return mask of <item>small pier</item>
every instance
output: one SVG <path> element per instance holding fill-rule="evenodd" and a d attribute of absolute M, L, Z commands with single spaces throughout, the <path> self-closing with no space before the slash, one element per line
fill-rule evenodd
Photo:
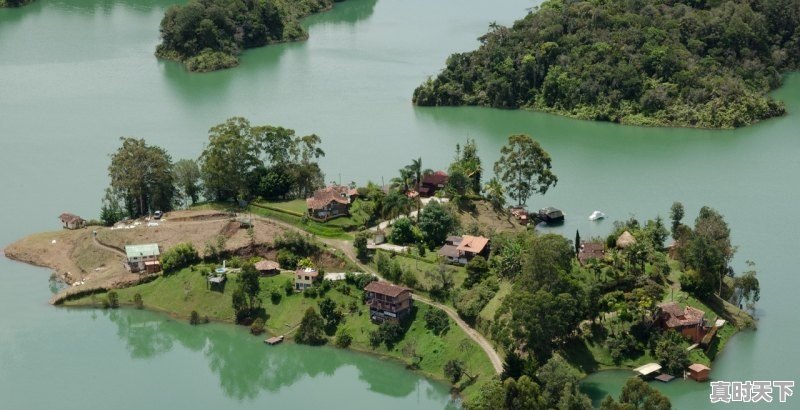
<path fill-rule="evenodd" d="M 264 340 L 264 344 L 265 343 L 269 345 L 276 345 L 284 341 L 284 335 L 279 335 L 281 336 L 277 336 L 269 338 Z"/>

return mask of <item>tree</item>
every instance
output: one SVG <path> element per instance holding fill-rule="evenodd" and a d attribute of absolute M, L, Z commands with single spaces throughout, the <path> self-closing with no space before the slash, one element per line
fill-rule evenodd
<path fill-rule="evenodd" d="M 633 405 L 629 408 L 635 409 L 648 410 L 671 410 L 671 405 L 670 400 L 656 389 L 652 387 L 642 380 L 635 377 L 629 378 L 623 387 L 619 400 L 620 404 L 626 404 Z"/>
<path fill-rule="evenodd" d="M 367 246 L 370 234 L 366 231 L 362 231 L 357 233 L 354 239 L 354 247 L 356 250 L 358 259 L 363 261 L 367 259 L 369 255 Z"/>
<path fill-rule="evenodd" d="M 231 197 L 235 199 L 246 198 L 252 194 L 250 184 L 253 172 L 260 163 L 258 156 L 258 148 L 253 133 L 253 129 L 248 120 L 240 117 L 234 117 L 229 119 L 224 123 L 212 127 L 209 132 L 209 141 L 199 158 L 200 169 L 207 197 L 222 201 Z"/>
<path fill-rule="evenodd" d="M 352 341 L 352 337 L 349 332 L 346 328 L 342 327 L 337 331 L 335 341 L 335 345 L 340 348 L 347 348 L 351 345 Z"/>
<path fill-rule="evenodd" d="M 551 171 L 551 160 L 549 155 L 537 142 L 527 135 L 518 134 L 510 136 L 507 144 L 501 148 L 501 156 L 494 166 L 495 173 L 506 186 L 507 190 L 520 206 L 524 204 L 533 193 L 544 195 L 550 187 L 557 184 L 558 178 Z"/>
<path fill-rule="evenodd" d="M 122 145 L 111 157 L 111 163 L 108 170 L 111 181 L 110 187 L 122 200 L 129 214 L 134 217 L 145 215 L 152 210 L 171 210 L 174 193 L 172 159 L 164 149 L 154 146 L 148 146 L 143 139 L 128 138 L 122 137 Z"/>
<path fill-rule="evenodd" d="M 121 204 L 121 195 L 112 188 L 108 187 L 105 192 L 105 196 L 102 200 L 100 219 L 104 226 L 112 226 L 126 217 L 126 212 Z"/>
<path fill-rule="evenodd" d="M 320 314 L 325 321 L 326 328 L 332 332 L 340 322 L 342 317 L 342 313 L 338 310 L 336 302 L 335 302 L 328 297 L 326 297 L 318 303 L 320 310 Z"/>
<path fill-rule="evenodd" d="M 410 219 L 405 217 L 401 217 L 393 224 L 391 234 L 391 241 L 396 244 L 403 245 L 413 243 L 416 241 L 416 233 L 414 232 L 414 228 Z"/>
<path fill-rule="evenodd" d="M 755 303 L 760 300 L 760 286 L 758 278 L 756 277 L 755 264 L 754 262 L 748 260 L 746 263 L 748 267 L 748 271 L 745 272 L 740 276 L 735 279 L 735 286 L 740 290 L 739 305 L 741 305 L 741 300 L 743 299 L 747 301 L 747 307 L 755 314 Z"/>
<path fill-rule="evenodd" d="M 536 369 L 536 364 L 533 358 L 524 359 L 517 351 L 512 349 L 507 352 L 505 358 L 503 365 L 503 370 L 500 376 L 502 380 L 509 378 L 517 379 L 524 375 L 533 376 Z"/>
<path fill-rule="evenodd" d="M 575 239 L 574 244 L 575 253 L 576 255 L 580 253 L 581 243 L 581 236 L 580 238 L 579 230 L 576 229 Z"/>
<path fill-rule="evenodd" d="M 165 252 L 161 256 L 161 262 L 164 273 L 172 273 L 180 269 L 199 262 L 200 258 L 198 252 L 193 246 L 191 242 L 187 242 L 176 245 Z"/>
<path fill-rule="evenodd" d="M 434 334 L 439 335 L 446 333 L 449 328 L 450 323 L 449 318 L 446 313 L 442 310 L 434 308 L 429 308 L 424 315 L 425 325 L 427 329 L 431 330 Z"/>
<path fill-rule="evenodd" d="M 435 269 L 430 271 L 426 271 L 425 275 L 432 283 L 430 291 L 432 297 L 440 299 L 444 299 L 451 291 L 455 285 L 452 273 L 446 264 L 440 262 Z"/>
<path fill-rule="evenodd" d="M 554 288 L 565 276 L 571 272 L 574 259 L 574 249 L 567 239 L 560 235 L 554 234 L 545 234 L 533 238 L 528 251 L 523 258 L 522 274 L 519 279 L 523 287 L 534 290 L 542 287 L 549 290 Z"/>
<path fill-rule="evenodd" d="M 251 312 L 262 304 L 259 296 L 260 290 L 259 272 L 257 271 L 252 263 L 245 263 L 242 267 L 238 279 L 238 283 L 239 287 L 247 298 L 247 307 Z"/>
<path fill-rule="evenodd" d="M 452 384 L 456 384 L 462 377 L 464 373 L 464 364 L 459 360 L 451 359 L 446 362 L 443 366 L 443 371 L 446 377 L 450 380 Z"/>
<path fill-rule="evenodd" d="M 478 255 L 467 263 L 466 268 L 467 276 L 462 287 L 469 288 L 485 279 L 489 272 L 489 267 L 485 257 Z"/>
<path fill-rule="evenodd" d="M 498 177 L 493 177 L 484 187 L 484 195 L 491 204 L 495 210 L 502 210 L 505 206 L 506 201 L 505 194 L 505 189 L 502 184 L 497 178 Z"/>
<path fill-rule="evenodd" d="M 173 171 L 175 184 L 183 199 L 184 205 L 194 204 L 198 201 L 201 190 L 200 183 L 200 170 L 196 161 L 189 159 L 183 159 L 178 161 L 174 164 Z"/>
<path fill-rule="evenodd" d="M 480 193 L 481 189 L 481 181 L 483 171 L 480 158 L 477 153 L 477 146 L 474 139 L 468 139 L 464 146 L 459 163 L 461 169 L 467 177 L 469 181 L 469 187 L 472 192 L 476 194 Z"/>
<path fill-rule="evenodd" d="M 296 341 L 301 344 L 316 345 L 320 345 L 325 343 L 326 339 L 324 335 L 324 319 L 315 311 L 313 307 L 309 307 L 306 311 L 302 319 L 295 337 Z"/>
<path fill-rule="evenodd" d="M 663 333 L 661 337 L 656 344 L 654 352 L 657 359 L 667 373 L 679 376 L 690 363 L 686 349 L 682 344 L 683 340 L 680 334 L 672 330 Z"/>
<path fill-rule="evenodd" d="M 430 248 L 443 244 L 447 237 L 456 227 L 456 218 L 449 212 L 437 201 L 431 201 L 422 211 L 420 216 L 418 225 L 423 234 L 424 240 Z"/>
<path fill-rule="evenodd" d="M 679 229 L 681 225 L 681 222 L 685 214 L 685 211 L 682 203 L 677 201 L 672 204 L 670 212 L 670 216 L 672 224 L 671 227 L 671 234 L 674 240 L 679 240 Z"/>

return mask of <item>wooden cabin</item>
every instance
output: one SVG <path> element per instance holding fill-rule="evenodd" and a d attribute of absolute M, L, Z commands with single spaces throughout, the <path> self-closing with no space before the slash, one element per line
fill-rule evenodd
<path fill-rule="evenodd" d="M 411 313 L 413 306 L 413 301 L 410 289 L 392 284 L 387 282 L 373 281 L 364 288 L 367 298 L 367 304 L 370 310 L 370 317 L 373 322 L 380 323 L 386 321 L 396 323 L 400 322 L 404 317 Z"/>
<path fill-rule="evenodd" d="M 688 377 L 696 381 L 701 382 L 708 380 L 711 369 L 703 364 L 695 363 L 688 367 Z"/>

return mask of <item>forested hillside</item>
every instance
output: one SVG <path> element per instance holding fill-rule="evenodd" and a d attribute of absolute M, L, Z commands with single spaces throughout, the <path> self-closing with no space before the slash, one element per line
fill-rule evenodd
<path fill-rule="evenodd" d="M 161 23 L 161 30 L 162 43 L 157 47 L 156 56 L 183 62 L 190 71 L 209 71 L 232 67 L 238 65 L 238 56 L 243 49 L 257 47 L 276 42 L 297 40 L 306 38 L 307 34 L 299 23 L 300 18 L 331 8 L 334 3 L 344 0 L 191 0 L 185 5 L 175 5 L 168 9 Z"/>
<path fill-rule="evenodd" d="M 34 0 L 0 0 L 0 8 L 7 7 L 19 7 L 30 3 Z"/>
<path fill-rule="evenodd" d="M 493 24 L 476 51 L 450 55 L 442 73 L 415 89 L 413 101 L 422 106 L 449 105 L 478 105 L 503 108 L 526 108 L 586 119 L 645 125 L 721 128 L 739 127 L 784 114 L 784 105 L 766 94 L 781 84 L 783 72 L 797 69 L 800 61 L 800 0 L 619 0 L 597 1 L 549 0 L 509 28 Z"/>

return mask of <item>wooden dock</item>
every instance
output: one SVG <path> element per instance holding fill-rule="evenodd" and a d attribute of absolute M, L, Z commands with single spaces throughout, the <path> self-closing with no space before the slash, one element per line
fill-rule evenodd
<path fill-rule="evenodd" d="M 269 338 L 264 340 L 264 344 L 265 343 L 269 345 L 276 345 L 284 341 L 284 335 L 279 335 L 281 336 L 277 336 Z"/>

